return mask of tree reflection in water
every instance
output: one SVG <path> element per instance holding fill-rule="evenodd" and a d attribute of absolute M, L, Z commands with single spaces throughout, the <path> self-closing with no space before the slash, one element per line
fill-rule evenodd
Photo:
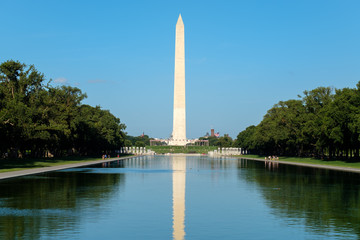
<path fill-rule="evenodd" d="M 124 184 L 125 178 L 125 174 L 99 174 L 87 172 L 86 169 L 77 169 L 74 171 L 61 171 L 0 181 L 0 239 L 40 239 L 44 232 L 47 231 L 49 236 L 56 236 L 56 234 L 61 234 L 61 229 L 66 230 L 78 231 L 78 226 L 82 216 L 82 208 L 105 208 L 106 203 L 114 194 L 118 192 L 120 187 Z M 99 211 L 90 211 L 89 214 L 95 214 Z M 51 229 L 60 229 L 51 233 Z M 92 217 L 96 218 L 96 214 Z"/>
<path fill-rule="evenodd" d="M 261 192 L 266 201 L 267 205 L 273 209 L 273 214 L 285 220 L 288 225 L 296 225 L 301 221 L 306 226 L 308 231 L 321 232 L 336 232 L 343 233 L 354 232 L 360 237 L 360 198 L 359 192 L 360 182 L 360 175 L 357 173 L 337 171 L 315 168 L 303 167 L 281 164 L 274 162 L 260 162 L 244 159 L 240 159 L 238 165 L 238 169 L 242 169 L 245 165 L 248 170 L 239 172 L 238 176 L 248 181 L 254 182 L 258 185 Z"/>

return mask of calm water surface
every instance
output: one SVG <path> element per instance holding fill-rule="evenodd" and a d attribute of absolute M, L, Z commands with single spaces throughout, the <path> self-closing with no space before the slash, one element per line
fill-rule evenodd
<path fill-rule="evenodd" d="M 226 159 L 189 156 L 140 157 L 93 167 L 72 169 L 44 174 L 0 181 L 0 239 L 178 239 L 358 239 L 360 235 L 360 174 L 291 166 L 240 159 Z"/>

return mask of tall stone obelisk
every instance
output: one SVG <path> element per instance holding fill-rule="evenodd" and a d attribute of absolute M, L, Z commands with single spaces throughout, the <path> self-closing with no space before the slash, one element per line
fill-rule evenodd
<path fill-rule="evenodd" d="M 175 54 L 175 60 L 174 83 L 174 97 L 173 120 L 173 127 L 172 138 L 169 145 L 179 145 L 183 146 L 186 145 L 186 116 L 185 93 L 185 48 L 184 29 L 184 25 L 180 13 L 176 26 L 176 31 Z"/>

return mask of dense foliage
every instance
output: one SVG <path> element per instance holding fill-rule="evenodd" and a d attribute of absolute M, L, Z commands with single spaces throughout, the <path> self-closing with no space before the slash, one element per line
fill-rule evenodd
<path fill-rule="evenodd" d="M 130 147 L 130 146 L 141 147 L 149 146 L 150 144 L 150 140 L 153 138 L 151 138 L 147 135 L 144 134 L 140 136 L 133 136 L 127 135 L 126 138 L 125 142 L 125 146 Z"/>
<path fill-rule="evenodd" d="M 33 157 L 41 157 L 50 155 L 59 156 L 71 154 L 85 155 L 96 154 L 118 148 L 123 145 L 125 125 L 108 111 L 86 105 L 82 105 L 81 101 L 86 97 L 79 88 L 69 86 L 53 87 L 46 83 L 44 75 L 38 72 L 33 65 L 29 66 L 12 60 L 4 62 L 0 66 L 0 157 L 22 157 L 26 155 Z"/>
<path fill-rule="evenodd" d="M 208 140 L 209 142 L 209 146 L 216 146 L 221 148 L 232 147 L 233 145 L 233 141 L 231 137 L 227 134 L 223 134 L 225 135 L 221 137 L 210 136 L 204 137 L 200 137 L 199 140 Z"/>
<path fill-rule="evenodd" d="M 359 158 L 360 138 L 360 81 L 355 88 L 334 89 L 327 87 L 320 87 L 310 91 L 305 91 L 303 97 L 299 100 L 295 100 L 281 101 L 269 110 L 258 126 L 250 126 L 238 134 L 235 145 L 250 150 L 259 154 L 268 154 L 300 156 L 310 156 L 332 158 L 336 157 L 353 158 Z"/>

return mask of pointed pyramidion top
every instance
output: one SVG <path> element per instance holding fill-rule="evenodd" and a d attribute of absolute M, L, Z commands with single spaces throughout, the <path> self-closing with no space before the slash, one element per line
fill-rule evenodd
<path fill-rule="evenodd" d="M 179 15 L 179 19 L 178 17 L 177 25 L 180 24 L 184 25 L 183 24 L 183 21 L 180 13 Z"/>

